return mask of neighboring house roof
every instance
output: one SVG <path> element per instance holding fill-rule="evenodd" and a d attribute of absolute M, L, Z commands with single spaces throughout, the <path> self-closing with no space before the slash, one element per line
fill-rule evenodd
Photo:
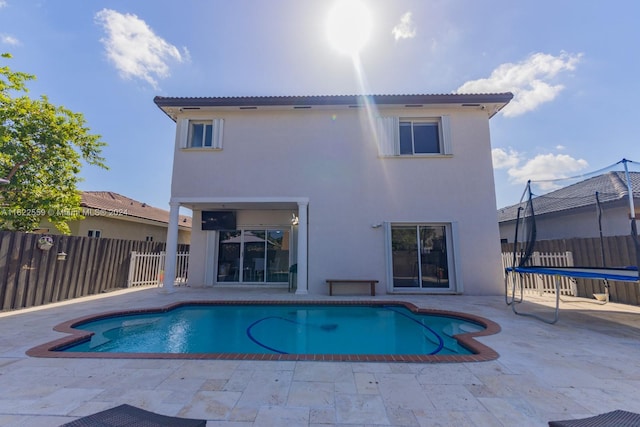
<path fill-rule="evenodd" d="M 588 206 L 592 206 L 596 203 L 595 194 L 598 191 L 600 203 L 611 202 L 628 198 L 627 184 L 624 171 L 612 171 L 542 195 L 535 197 L 534 208 L 536 215 L 552 213 Z M 524 207 L 525 202 L 505 207 L 498 210 L 498 218 L 500 223 L 515 220 L 520 206 Z M 629 172 L 634 199 L 640 198 L 640 172 Z"/>
<path fill-rule="evenodd" d="M 165 224 L 169 224 L 169 212 L 132 199 L 111 191 L 84 191 L 81 195 L 81 207 L 86 208 L 102 210 L 115 213 L 129 217 L 136 218 L 158 222 Z M 191 217 L 180 215 L 179 226 L 182 227 L 191 228 L 192 224 Z"/>
<path fill-rule="evenodd" d="M 420 107 L 424 105 L 445 104 L 458 104 L 465 107 L 476 107 L 483 108 L 486 104 L 490 104 L 487 112 L 492 116 L 502 109 L 513 97 L 513 93 L 493 93 L 489 94 L 415 94 L 393 95 L 335 95 L 313 96 L 264 96 L 242 97 L 166 97 L 156 96 L 153 102 L 174 120 L 180 109 L 195 109 L 217 107 L 236 107 L 242 109 L 256 109 L 260 107 L 278 107 L 309 108 L 321 106 L 334 106 L 357 107 L 372 103 L 379 106 L 384 105 L 414 107 Z"/>

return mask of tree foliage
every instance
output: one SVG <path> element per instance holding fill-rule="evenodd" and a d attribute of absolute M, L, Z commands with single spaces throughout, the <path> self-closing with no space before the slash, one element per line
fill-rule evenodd
<path fill-rule="evenodd" d="M 69 233 L 68 221 L 82 219 L 80 207 L 80 193 L 76 187 L 80 179 L 79 175 L 83 163 L 107 168 L 100 152 L 105 144 L 99 135 L 91 134 L 82 114 L 73 112 L 61 106 L 52 105 L 45 95 L 36 100 L 27 96 L 26 82 L 36 79 L 34 75 L 11 70 L 7 65 L 0 67 L 0 177 L 10 182 L 0 186 L 0 229 L 31 231 L 38 227 L 42 219 L 47 219 L 63 233 Z M 10 59 L 11 54 L 3 54 L 1 58 Z"/>

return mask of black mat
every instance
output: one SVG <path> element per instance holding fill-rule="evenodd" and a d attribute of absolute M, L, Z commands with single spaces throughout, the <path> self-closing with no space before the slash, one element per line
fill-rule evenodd
<path fill-rule="evenodd" d="M 63 427 L 146 427 L 206 427 L 206 420 L 201 420 L 166 416 L 144 410 L 125 404 L 88 416 L 84 417 L 63 425 L 59 427 Z"/>
<path fill-rule="evenodd" d="M 549 427 L 640 427 L 640 414 L 638 414 L 621 410 L 617 410 L 611 412 L 587 418 L 581 419 L 558 421 L 549 421 Z"/>

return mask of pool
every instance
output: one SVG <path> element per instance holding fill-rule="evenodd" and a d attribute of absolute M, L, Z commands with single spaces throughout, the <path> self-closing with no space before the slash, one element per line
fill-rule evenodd
<path fill-rule="evenodd" d="M 461 313 L 419 309 L 411 304 L 403 302 L 342 302 L 338 303 L 314 302 L 198 302 L 180 303 L 161 308 L 102 314 L 74 320 L 57 326 L 56 330 L 72 333 L 69 337 L 31 349 L 28 353 L 33 356 L 58 357 L 112 357 L 196 358 L 276 360 L 410 361 L 414 362 L 491 360 L 499 357 L 496 353 L 473 338 L 496 333 L 500 330 L 498 325 L 486 319 Z"/>

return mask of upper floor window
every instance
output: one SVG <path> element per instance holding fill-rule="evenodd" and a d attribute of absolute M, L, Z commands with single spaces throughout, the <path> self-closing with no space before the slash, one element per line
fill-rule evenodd
<path fill-rule="evenodd" d="M 101 237 L 101 230 L 93 229 L 89 229 L 87 234 L 89 238 L 90 237 L 94 237 L 99 238 Z"/>
<path fill-rule="evenodd" d="M 437 120 L 403 120 L 401 119 L 399 123 L 399 155 L 426 154 L 437 154 L 441 152 L 439 124 Z"/>
<path fill-rule="evenodd" d="M 212 136 L 213 126 L 211 121 L 190 121 L 189 127 L 188 146 L 193 148 L 212 147 Z"/>
<path fill-rule="evenodd" d="M 215 149 L 219 150 L 222 149 L 223 125 L 224 119 L 200 120 L 195 120 L 183 119 L 178 122 L 177 127 L 177 136 L 181 148 L 192 148 Z"/>
<path fill-rule="evenodd" d="M 411 118 L 389 117 L 379 117 L 377 134 L 379 151 L 380 156 L 410 156 L 433 155 L 452 155 L 449 119 L 448 115 L 438 117 Z"/>

